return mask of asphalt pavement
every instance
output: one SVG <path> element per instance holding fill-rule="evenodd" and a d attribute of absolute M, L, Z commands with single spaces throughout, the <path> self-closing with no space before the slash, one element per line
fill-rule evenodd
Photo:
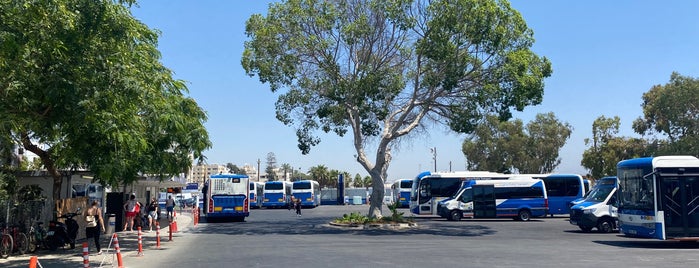
<path fill-rule="evenodd" d="M 183 237 L 189 229 L 194 227 L 191 209 L 186 209 L 182 212 L 178 211 L 175 220 L 177 231 L 172 233 L 172 240 L 170 240 L 168 220 L 164 217 L 159 220 L 160 228 L 160 245 L 158 249 L 155 229 L 151 232 L 142 231 L 141 235 L 142 245 L 140 254 L 138 243 L 138 232 L 121 231 L 116 233 L 123 266 L 127 268 L 141 262 L 153 262 L 157 260 L 159 251 L 176 248 L 178 239 Z M 0 259 L 0 267 L 29 267 L 31 256 L 37 256 L 39 266 L 44 268 L 83 267 L 84 261 L 82 244 L 87 241 L 83 239 L 76 242 L 76 249 L 71 249 L 66 245 L 65 249 L 60 248 L 54 251 L 44 249 L 22 255 L 13 254 L 6 259 Z M 102 235 L 101 243 L 103 254 L 99 255 L 94 252 L 89 252 L 89 267 L 118 267 L 118 255 L 115 249 L 115 241 L 112 241 L 113 236 Z M 90 250 L 94 251 L 94 245 L 90 244 Z"/>

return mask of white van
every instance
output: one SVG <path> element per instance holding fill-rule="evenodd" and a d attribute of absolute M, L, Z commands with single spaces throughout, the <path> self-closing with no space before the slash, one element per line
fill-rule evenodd
<path fill-rule="evenodd" d="M 613 232 L 618 226 L 618 217 L 616 203 L 617 203 L 616 192 L 618 188 L 618 181 L 616 177 L 606 177 L 599 180 L 595 187 L 586 197 L 581 203 L 575 205 L 570 208 L 570 214 L 569 223 L 576 225 L 584 232 L 589 232 L 596 227 L 599 232 L 606 233 Z"/>

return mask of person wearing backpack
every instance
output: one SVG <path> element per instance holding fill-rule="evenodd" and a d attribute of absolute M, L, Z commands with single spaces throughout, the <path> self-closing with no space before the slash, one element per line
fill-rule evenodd
<path fill-rule="evenodd" d="M 100 243 L 100 236 L 101 232 L 105 232 L 105 226 L 103 221 L 102 212 L 101 208 L 98 206 L 98 202 L 96 200 L 92 200 L 91 207 L 84 212 L 86 223 L 86 227 L 85 231 L 87 240 L 89 245 L 89 239 L 94 237 L 94 242 L 97 253 L 98 256 L 102 254 Z"/>

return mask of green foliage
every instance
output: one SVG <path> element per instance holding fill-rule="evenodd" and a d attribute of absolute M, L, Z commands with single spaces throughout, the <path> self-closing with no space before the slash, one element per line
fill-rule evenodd
<path fill-rule="evenodd" d="M 659 154 L 678 154 L 695 155 L 699 150 L 699 107 L 695 104 L 699 103 L 699 79 L 680 75 L 679 73 L 673 72 L 667 84 L 654 86 L 647 92 L 643 94 L 643 116 L 634 121 L 633 128 L 635 132 L 644 135 L 658 134 L 662 137 L 655 137 L 653 143 L 659 144 Z"/>
<path fill-rule="evenodd" d="M 134 182 L 139 173 L 154 174 L 164 177 L 183 172 L 191 167 L 191 157 L 202 158 L 202 152 L 211 146 L 207 132 L 203 125 L 206 115 L 193 99 L 185 96 L 187 89 L 184 82 L 173 78 L 172 72 L 161 63 L 157 46 L 158 32 L 149 28 L 131 15 L 129 8 L 133 1 L 60 0 L 55 1 L 1 1 L 0 9 L 0 93 L 3 97 L 0 101 L 0 134 L 39 156 L 44 166 L 54 177 L 54 184 L 60 183 L 59 169 L 84 168 L 93 172 L 97 181 L 107 185 L 113 185 Z M 54 199 L 61 187 L 55 187 Z"/>
<path fill-rule="evenodd" d="M 619 161 L 648 155 L 650 148 L 645 140 L 636 138 L 618 137 L 615 135 L 619 132 L 620 122 L 620 118 L 616 116 L 612 118 L 607 118 L 604 116 L 600 116 L 593 122 L 592 129 L 593 135 L 591 139 L 585 138 L 585 144 L 591 146 L 583 152 L 583 156 L 581 161 L 581 165 L 589 170 L 590 174 L 593 178 L 598 178 L 616 175 L 616 166 Z"/>
<path fill-rule="evenodd" d="M 335 222 L 339 223 L 350 224 L 365 224 L 370 222 L 370 218 L 369 217 L 358 212 L 351 212 L 349 215 L 344 213 L 342 218 L 335 219 Z"/>
<path fill-rule="evenodd" d="M 537 115 L 535 120 L 524 126 L 521 120 L 502 121 L 497 117 L 493 115 L 486 117 L 486 121 L 475 128 L 473 134 L 463 142 L 462 151 L 466 157 L 468 170 L 483 170 L 507 173 L 517 172 L 522 173 L 536 173 L 540 174 L 552 172 L 560 163 L 559 152 L 571 134 L 573 128 L 567 123 L 561 122 L 551 113 Z"/>
<path fill-rule="evenodd" d="M 377 223 L 395 224 L 396 223 L 411 223 L 415 221 L 411 218 L 407 218 L 403 216 L 404 214 L 403 212 L 399 212 L 397 208 L 399 204 L 394 204 L 387 206 L 391 212 L 391 217 L 372 217 L 361 214 L 358 212 L 352 212 L 348 215 L 349 214 L 343 214 L 343 217 L 335 219 L 334 222 L 339 223 L 357 225 Z"/>
<path fill-rule="evenodd" d="M 228 169 L 230 173 L 237 174 L 241 174 L 245 175 L 246 173 L 244 169 L 239 167 L 236 165 L 232 163 L 227 163 L 226 166 Z"/>
<path fill-rule="evenodd" d="M 268 181 L 276 181 L 280 179 L 278 178 L 277 177 L 276 172 L 277 166 L 277 162 L 275 154 L 273 152 L 269 152 L 267 155 L 266 160 L 267 166 L 266 164 L 265 172 L 267 176 Z"/>
<path fill-rule="evenodd" d="M 386 217 L 382 218 L 383 221 L 388 221 L 394 223 L 401 223 L 412 222 L 412 220 L 409 220 L 404 217 L 404 213 L 403 212 L 399 212 L 397 208 L 398 208 L 399 203 L 398 202 L 394 202 L 393 204 L 388 205 L 388 207 L 391 213 L 390 217 L 386 218 Z"/>

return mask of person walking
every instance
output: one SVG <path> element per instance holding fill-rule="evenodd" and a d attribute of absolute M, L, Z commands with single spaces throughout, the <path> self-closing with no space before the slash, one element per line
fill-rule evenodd
<path fill-rule="evenodd" d="M 98 206 L 98 202 L 95 200 L 91 202 L 91 207 L 84 211 L 84 217 L 86 221 L 86 226 L 85 231 L 87 240 L 89 245 L 90 238 L 93 238 L 97 255 L 101 255 L 102 253 L 100 243 L 100 236 L 101 232 L 105 232 L 105 226 L 103 221 L 102 212 L 101 208 Z"/>
<path fill-rule="evenodd" d="M 170 221 L 174 220 L 173 219 L 173 213 L 175 205 L 175 201 L 172 197 L 172 195 L 169 195 L 167 200 L 166 203 L 167 216 Z"/>
<path fill-rule="evenodd" d="M 300 198 L 296 198 L 294 202 L 294 205 L 297 216 L 300 217 L 301 215 L 301 200 Z"/>
<path fill-rule="evenodd" d="M 138 202 L 134 199 L 136 198 L 134 194 L 131 194 L 130 198 L 124 205 L 124 209 L 126 212 L 125 214 L 126 218 L 123 230 L 125 231 L 127 230 L 127 226 L 130 226 L 130 231 L 133 231 L 134 223 L 134 219 L 138 214 L 140 212 L 138 206 Z"/>
<path fill-rule="evenodd" d="M 158 203 L 156 199 L 154 198 L 153 197 L 147 209 L 148 213 L 148 219 L 149 231 L 150 233 L 153 229 L 154 224 L 157 222 L 158 218 L 157 219 L 158 213 L 157 214 L 158 207 Z"/>

